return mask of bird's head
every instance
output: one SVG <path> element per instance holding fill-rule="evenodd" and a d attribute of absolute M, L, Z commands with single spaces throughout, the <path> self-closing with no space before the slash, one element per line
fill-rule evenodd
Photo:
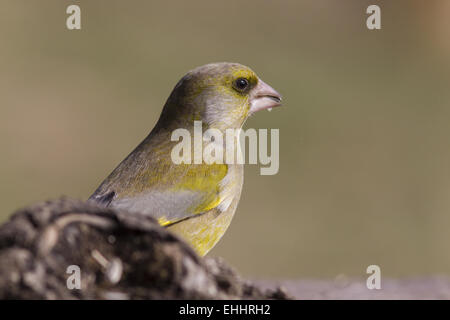
<path fill-rule="evenodd" d="M 281 95 L 271 87 L 264 82 L 248 67 L 235 63 L 214 63 L 199 67 L 187 73 L 176 85 L 166 103 L 158 125 L 171 127 L 175 126 L 182 127 L 192 125 L 194 121 L 201 121 L 208 127 L 223 130 L 230 128 L 240 128 L 250 114 L 260 110 L 273 108 L 281 105 Z"/>

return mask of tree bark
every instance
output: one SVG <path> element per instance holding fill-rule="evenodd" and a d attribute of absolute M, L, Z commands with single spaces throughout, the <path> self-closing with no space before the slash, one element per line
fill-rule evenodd
<path fill-rule="evenodd" d="M 184 242 L 161 226 L 152 218 L 144 215 L 105 208 L 89 203 L 66 198 L 41 203 L 18 211 L 4 224 L 0 227 L 0 299 L 285 299 L 290 297 L 282 288 L 270 289 L 262 289 L 258 286 L 241 278 L 235 271 L 220 259 L 201 258 Z M 75 274 L 70 266 L 80 267 L 80 289 L 73 288 Z"/>

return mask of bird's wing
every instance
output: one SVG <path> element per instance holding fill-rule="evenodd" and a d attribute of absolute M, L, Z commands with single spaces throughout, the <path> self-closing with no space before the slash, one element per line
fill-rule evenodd
<path fill-rule="evenodd" d="M 158 165 L 145 167 L 131 174 L 123 168 L 116 170 L 122 174 L 117 175 L 113 173 L 90 198 L 103 205 L 150 215 L 156 218 L 162 226 L 167 226 L 193 216 L 204 213 L 216 208 L 223 210 L 227 208 L 232 199 L 230 190 L 226 186 L 227 164 L 213 164 L 209 165 L 203 164 L 176 165 L 160 161 Z M 123 177 L 124 171 L 127 176 L 125 184 Z"/>

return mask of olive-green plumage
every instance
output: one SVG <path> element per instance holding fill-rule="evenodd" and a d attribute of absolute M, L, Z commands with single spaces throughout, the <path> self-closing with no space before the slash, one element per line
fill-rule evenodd
<path fill-rule="evenodd" d="M 217 129 L 224 133 L 226 129 L 240 129 L 248 116 L 258 110 L 278 106 L 281 99 L 278 93 L 263 82 L 247 67 L 234 63 L 215 63 L 196 68 L 185 75 L 175 86 L 164 107 L 159 120 L 154 128 L 138 147 L 112 172 L 89 199 L 109 206 L 139 212 L 153 216 L 163 225 L 180 235 L 197 250 L 199 254 L 204 255 L 217 243 L 228 227 L 236 209 L 241 193 L 243 181 L 243 165 L 229 163 L 174 164 L 171 157 L 172 150 L 179 141 L 170 141 L 174 130 L 182 128 L 188 130 L 193 137 L 194 121 L 201 121 L 203 130 Z"/>

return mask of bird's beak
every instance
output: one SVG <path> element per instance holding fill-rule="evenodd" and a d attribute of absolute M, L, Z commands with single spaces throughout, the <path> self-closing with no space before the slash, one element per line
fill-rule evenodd
<path fill-rule="evenodd" d="M 282 106 L 281 105 L 282 96 L 274 89 L 263 81 L 259 79 L 257 86 L 253 89 L 250 98 L 250 108 L 249 113 L 251 114 L 256 112 L 260 110 L 268 109 L 270 111 L 274 107 Z"/>

